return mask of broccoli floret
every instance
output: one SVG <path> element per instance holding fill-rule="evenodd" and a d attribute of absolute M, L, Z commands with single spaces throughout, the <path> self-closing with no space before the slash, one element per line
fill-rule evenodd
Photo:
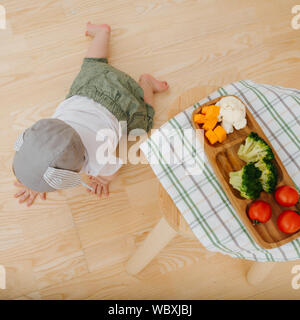
<path fill-rule="evenodd" d="M 270 147 L 267 143 L 254 132 L 251 132 L 246 139 L 244 144 L 241 145 L 238 151 L 238 154 L 239 158 L 248 163 L 249 162 L 255 162 L 260 160 L 264 158 L 268 160 L 270 160 L 274 159 L 274 155 L 271 148 Z"/>
<path fill-rule="evenodd" d="M 260 180 L 264 191 L 268 193 L 273 193 L 276 187 L 277 183 L 277 176 L 278 178 L 277 170 L 274 164 L 270 161 L 264 158 L 265 159 L 259 160 L 261 161 L 256 162 L 255 167 L 259 168 L 262 173 Z"/>
<path fill-rule="evenodd" d="M 260 169 L 257 168 L 252 162 L 245 165 L 241 170 L 234 172 L 229 173 L 230 178 L 229 182 L 234 188 L 240 191 L 241 196 L 247 199 L 257 199 L 260 195 L 261 190 L 262 192 L 262 185 L 260 181 L 261 173 Z"/>

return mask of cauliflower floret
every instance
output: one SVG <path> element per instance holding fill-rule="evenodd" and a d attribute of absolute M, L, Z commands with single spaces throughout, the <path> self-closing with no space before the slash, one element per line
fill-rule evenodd
<path fill-rule="evenodd" d="M 245 118 L 241 119 L 241 120 L 234 123 L 233 125 L 236 130 L 239 130 L 245 127 L 247 123 L 246 118 Z"/>
<path fill-rule="evenodd" d="M 245 127 L 247 123 L 246 118 L 246 110 L 244 104 L 238 99 L 232 96 L 228 96 L 221 99 L 216 105 L 220 106 L 220 111 L 218 119 L 220 121 L 222 121 L 222 127 L 227 131 L 225 132 L 229 133 L 233 132 L 233 127 L 237 130 L 239 130 Z"/>
<path fill-rule="evenodd" d="M 229 134 L 233 132 L 233 127 L 231 123 L 230 122 L 222 121 L 221 125 L 225 130 L 227 134 Z"/>

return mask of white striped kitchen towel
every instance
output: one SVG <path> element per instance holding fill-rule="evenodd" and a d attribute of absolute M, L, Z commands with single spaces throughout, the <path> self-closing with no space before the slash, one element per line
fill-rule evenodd
<path fill-rule="evenodd" d="M 193 144 L 190 139 L 183 134 L 183 130 L 192 129 L 191 116 L 194 109 L 200 105 L 208 101 L 224 95 L 234 95 L 239 97 L 246 105 L 255 117 L 273 146 L 299 190 L 300 184 L 300 90 L 255 83 L 249 80 L 245 80 L 226 85 L 206 98 L 193 105 L 170 120 L 166 123 L 140 146 L 155 173 L 163 186 L 167 191 L 201 243 L 209 250 L 223 253 L 234 257 L 260 261 L 284 261 L 300 259 L 300 238 L 278 248 L 267 250 L 260 247 L 252 238 L 235 212 L 205 156 L 201 157 L 199 151 L 202 147 L 200 143 Z M 190 163 L 196 157 L 199 168 L 203 167 L 203 174 L 187 175 L 186 170 Z M 182 141 L 184 152 L 183 161 L 170 161 L 165 158 L 170 157 L 176 160 L 178 149 L 176 142 Z M 169 152 L 161 152 L 160 144 L 168 148 Z"/>

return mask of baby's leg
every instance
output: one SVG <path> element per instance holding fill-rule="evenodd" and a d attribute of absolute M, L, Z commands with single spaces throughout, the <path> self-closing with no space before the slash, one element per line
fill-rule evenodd
<path fill-rule="evenodd" d="M 142 88 L 144 92 L 144 101 L 152 106 L 154 105 L 154 94 L 160 92 L 162 92 L 168 90 L 169 86 L 167 82 L 165 81 L 159 81 L 149 74 L 142 74 L 139 80 L 139 84 Z"/>
<path fill-rule="evenodd" d="M 109 25 L 105 24 L 96 25 L 89 22 L 88 21 L 87 26 L 86 36 L 90 36 L 94 38 L 93 39 L 87 52 L 86 57 L 89 58 L 106 58 L 108 57 L 108 53 L 110 36 L 110 32 L 111 30 Z"/>

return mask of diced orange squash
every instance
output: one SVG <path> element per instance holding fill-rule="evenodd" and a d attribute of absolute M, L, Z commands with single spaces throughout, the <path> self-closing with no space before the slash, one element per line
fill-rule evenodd
<path fill-rule="evenodd" d="M 207 113 L 205 116 L 205 120 L 208 121 L 209 120 L 213 120 L 217 118 L 217 116 L 215 114 L 211 113 Z"/>
<path fill-rule="evenodd" d="M 214 130 L 209 130 L 205 132 L 205 135 L 211 144 L 215 144 L 218 140 L 218 139 L 217 135 L 212 131 Z"/>
<path fill-rule="evenodd" d="M 202 108 L 201 111 L 202 114 L 206 114 L 208 110 L 210 107 L 211 106 L 206 106 Z"/>
<path fill-rule="evenodd" d="M 211 107 L 207 110 L 206 114 L 206 118 L 209 119 L 214 118 L 219 116 L 220 111 L 220 107 L 218 106 L 212 105 L 214 106 L 209 106 Z"/>
<path fill-rule="evenodd" d="M 207 131 L 208 130 L 213 130 L 215 127 L 218 121 L 218 119 L 216 118 L 211 118 L 213 119 L 206 120 L 202 128 Z"/>
<path fill-rule="evenodd" d="M 195 114 L 194 117 L 194 122 L 199 123 L 197 124 L 201 124 L 205 122 L 205 115 L 201 114 Z"/>
<path fill-rule="evenodd" d="M 225 142 L 225 140 L 227 136 L 227 134 L 225 130 L 222 126 L 217 126 L 213 131 L 216 135 L 218 139 L 218 140 L 221 144 L 224 140 Z"/>

